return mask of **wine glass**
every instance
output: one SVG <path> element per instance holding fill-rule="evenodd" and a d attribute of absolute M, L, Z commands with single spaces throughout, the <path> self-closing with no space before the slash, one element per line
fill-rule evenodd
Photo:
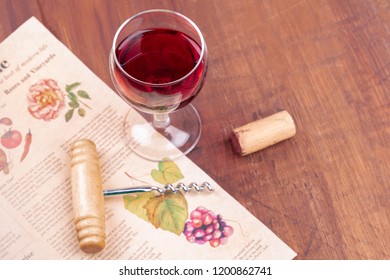
<path fill-rule="evenodd" d="M 199 92 L 202 87 L 207 70 L 207 49 L 205 41 L 201 32 L 194 22 L 182 14 L 173 11 L 157 9 L 145 11 L 137 14 L 126 20 L 119 28 L 114 37 L 112 49 L 110 53 L 110 72 L 113 83 L 120 96 L 131 106 L 124 123 L 126 141 L 133 151 L 143 157 L 153 161 L 170 160 L 177 158 L 190 152 L 198 142 L 201 132 L 201 122 L 198 112 L 190 103 Z"/>

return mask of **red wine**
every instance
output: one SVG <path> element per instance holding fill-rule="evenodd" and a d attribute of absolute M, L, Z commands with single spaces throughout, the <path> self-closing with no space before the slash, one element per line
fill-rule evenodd
<path fill-rule="evenodd" d="M 171 111 L 183 106 L 190 102 L 200 90 L 207 69 L 205 57 L 201 58 L 201 48 L 194 39 L 183 33 L 178 31 L 167 29 L 152 29 L 138 32 L 124 39 L 118 46 L 115 51 L 117 59 L 122 69 L 114 64 L 114 77 L 118 83 L 117 85 L 126 100 L 143 111 L 155 110 L 160 111 Z M 193 69 L 199 63 L 198 67 Z"/>

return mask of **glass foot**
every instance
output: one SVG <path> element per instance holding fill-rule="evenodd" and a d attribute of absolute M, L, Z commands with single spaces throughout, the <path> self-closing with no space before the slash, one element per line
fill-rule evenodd
<path fill-rule="evenodd" d="M 135 153 L 144 158 L 152 161 L 173 160 L 189 153 L 196 145 L 200 137 L 201 131 L 201 122 L 199 114 L 192 104 L 190 104 L 179 110 L 169 114 L 161 114 L 153 115 L 137 111 L 131 107 L 125 118 L 124 129 L 125 139 L 126 143 Z"/>

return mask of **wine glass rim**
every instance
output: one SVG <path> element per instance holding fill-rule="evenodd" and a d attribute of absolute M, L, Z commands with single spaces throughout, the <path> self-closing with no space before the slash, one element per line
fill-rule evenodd
<path fill-rule="evenodd" d="M 119 68 L 127 77 L 140 84 L 150 86 L 157 86 L 161 87 L 176 84 L 184 80 L 188 77 L 198 68 L 202 61 L 205 55 L 206 44 L 202 33 L 196 24 L 189 18 L 178 12 L 172 10 L 160 9 L 149 9 L 151 10 L 146 10 L 138 13 L 132 16 L 123 22 L 118 29 L 114 37 L 112 48 L 111 52 L 114 59 L 115 63 Z M 121 65 L 118 60 L 115 51 L 116 47 L 116 43 L 120 33 L 125 26 L 131 21 L 140 16 L 144 14 L 148 14 L 149 13 L 166 13 L 173 14 L 182 18 L 188 22 L 194 28 L 200 39 L 201 45 L 201 52 L 198 60 L 196 64 L 187 74 L 180 78 L 170 82 L 166 83 L 151 83 L 143 81 L 134 77 L 126 72 Z"/>

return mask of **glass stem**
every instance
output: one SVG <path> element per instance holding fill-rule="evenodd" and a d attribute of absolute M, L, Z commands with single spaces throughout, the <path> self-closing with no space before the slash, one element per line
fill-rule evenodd
<path fill-rule="evenodd" d="M 159 114 L 154 114 L 153 117 L 153 126 L 156 128 L 167 128 L 169 126 L 170 122 L 170 118 L 168 113 L 163 113 Z"/>

